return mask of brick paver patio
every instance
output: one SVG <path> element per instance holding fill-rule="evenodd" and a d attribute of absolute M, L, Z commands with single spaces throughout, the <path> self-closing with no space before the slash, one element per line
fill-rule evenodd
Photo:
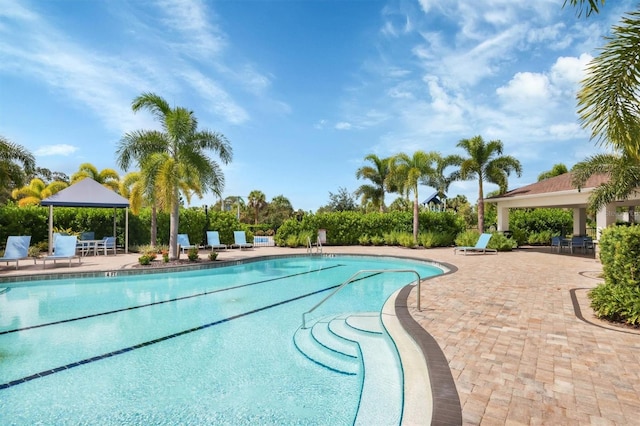
<path fill-rule="evenodd" d="M 493 255 L 453 255 L 453 249 L 414 250 L 392 247 L 324 247 L 325 253 L 380 254 L 428 259 L 455 265 L 457 272 L 425 281 L 422 288 L 422 312 L 411 309 L 411 314 L 435 339 L 447 358 L 461 402 L 464 423 L 471 425 L 562 425 L 569 424 L 592 425 L 623 425 L 640 424 L 640 331 L 606 324 L 594 318 L 585 293 L 600 282 L 601 264 L 592 257 L 563 255 L 542 250 L 521 250 Z M 137 254 L 87 257 L 80 266 L 47 268 L 25 262 L 18 271 L 3 267 L 0 271 L 0 281 L 15 275 L 124 269 L 137 264 Z M 232 250 L 220 253 L 219 260 L 278 254 L 299 253 L 305 249 L 261 248 L 253 250 Z M 415 307 L 415 289 L 409 295 L 409 305 Z"/>

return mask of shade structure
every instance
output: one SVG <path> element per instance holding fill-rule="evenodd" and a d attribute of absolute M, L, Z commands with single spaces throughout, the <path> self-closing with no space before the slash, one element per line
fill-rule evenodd
<path fill-rule="evenodd" d="M 90 178 L 86 178 L 45 199 L 39 203 L 43 206 L 49 206 L 49 254 L 52 250 L 53 232 L 53 207 L 82 207 L 105 208 L 114 208 L 114 237 L 116 233 L 116 225 L 115 208 L 125 208 L 125 252 L 128 252 L 128 213 L 129 201 L 125 198 Z"/>

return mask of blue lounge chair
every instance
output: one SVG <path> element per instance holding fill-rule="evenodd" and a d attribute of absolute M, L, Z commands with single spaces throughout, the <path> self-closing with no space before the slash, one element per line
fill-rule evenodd
<path fill-rule="evenodd" d="M 212 251 L 219 249 L 224 250 L 228 249 L 226 244 L 221 244 L 220 241 L 219 236 L 219 232 L 217 231 L 208 231 L 206 232 L 207 238 L 207 247 L 211 247 Z"/>
<path fill-rule="evenodd" d="M 248 243 L 247 244 L 245 231 L 234 231 L 234 239 L 235 243 L 231 246 L 233 247 L 237 247 L 241 249 L 241 250 L 245 248 L 252 248 L 254 244 Z"/>
<path fill-rule="evenodd" d="M 28 251 L 30 243 L 31 236 L 10 236 L 7 238 L 7 242 L 4 255 L 0 259 L 0 261 L 5 262 L 9 265 L 9 262 L 16 262 L 16 269 L 18 269 L 19 264 L 19 260 L 22 260 L 28 258 Z M 34 257 L 34 264 L 36 263 Z"/>
<path fill-rule="evenodd" d="M 496 253 L 497 255 L 497 250 L 487 248 L 488 243 L 493 234 L 483 233 L 479 238 L 475 246 L 471 247 L 454 247 L 454 254 L 457 254 L 457 251 L 462 251 L 465 256 L 467 252 L 478 253 Z"/>
<path fill-rule="evenodd" d="M 189 239 L 188 234 L 178 234 L 177 236 L 177 240 L 182 252 L 183 253 L 184 253 L 188 250 L 194 248 L 198 248 L 198 246 L 196 245 L 191 245 Z"/>
<path fill-rule="evenodd" d="M 81 258 L 76 255 L 77 236 L 68 236 L 60 235 L 55 238 L 53 250 L 53 254 L 43 257 L 43 270 L 46 266 L 46 261 L 53 260 L 55 266 L 56 260 L 69 260 L 69 268 L 71 265 L 71 261 L 77 257 L 79 265 L 81 262 Z"/>

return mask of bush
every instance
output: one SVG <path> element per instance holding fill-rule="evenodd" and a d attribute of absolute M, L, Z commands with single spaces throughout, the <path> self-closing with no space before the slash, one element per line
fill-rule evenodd
<path fill-rule="evenodd" d="M 598 317 L 614 321 L 623 322 L 636 326 L 640 325 L 640 225 L 625 227 L 611 227 L 604 230 L 600 239 L 600 258 L 602 263 L 605 282 L 594 289 L 590 291 L 591 305 Z"/>
<path fill-rule="evenodd" d="M 141 265 L 150 265 L 150 264 L 153 259 L 151 256 L 147 255 L 143 255 L 139 257 L 138 260 Z"/>
<path fill-rule="evenodd" d="M 358 243 L 361 245 L 365 246 L 370 245 L 371 241 L 370 237 L 366 234 L 362 234 L 358 239 Z"/>
<path fill-rule="evenodd" d="M 417 246 L 414 240 L 413 235 L 412 233 L 402 233 L 398 235 L 398 242 L 401 246 L 409 248 L 413 248 Z"/>
<path fill-rule="evenodd" d="M 418 238 L 421 245 L 426 248 L 439 247 L 447 247 L 452 245 L 454 241 L 454 235 L 443 232 L 427 232 L 425 233 L 421 233 Z"/>
<path fill-rule="evenodd" d="M 554 236 L 553 232 L 549 230 L 538 232 L 533 232 L 529 234 L 528 240 L 528 244 L 533 245 L 549 245 L 551 240 L 552 236 Z"/>
<path fill-rule="evenodd" d="M 487 245 L 487 249 L 488 248 L 494 249 L 498 251 L 512 251 L 517 245 L 516 241 L 512 239 L 507 237 L 501 233 L 493 233 L 492 236 Z"/>
<path fill-rule="evenodd" d="M 214 261 L 216 260 L 218 256 L 218 252 L 213 251 L 208 254 L 208 258 L 210 261 Z"/>
<path fill-rule="evenodd" d="M 372 236 L 370 239 L 371 244 L 375 246 L 380 246 L 384 245 L 385 241 L 385 240 L 383 237 L 379 236 Z"/>
<path fill-rule="evenodd" d="M 455 245 L 459 247 L 474 247 L 477 242 L 480 235 L 479 231 L 473 230 L 468 230 L 458 234 L 455 239 Z"/>
<path fill-rule="evenodd" d="M 194 248 L 196 247 L 189 249 L 187 253 L 187 256 L 190 261 L 197 261 L 199 257 L 199 252 L 198 248 Z"/>

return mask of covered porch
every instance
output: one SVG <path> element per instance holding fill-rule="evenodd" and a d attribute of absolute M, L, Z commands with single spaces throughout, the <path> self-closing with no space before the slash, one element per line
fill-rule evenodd
<path fill-rule="evenodd" d="M 573 225 L 572 234 L 576 236 L 587 235 L 587 215 L 588 199 L 593 190 L 609 178 L 605 175 L 594 175 L 586 182 L 585 187 L 578 189 L 571 184 L 571 172 L 551 178 L 513 190 L 497 196 L 485 199 L 485 202 L 495 203 L 497 207 L 497 231 L 509 231 L 509 215 L 510 209 L 519 208 L 562 208 L 573 209 Z M 605 206 L 596 213 L 596 240 L 599 239 L 602 229 L 614 224 L 618 221 L 617 208 L 622 207 L 636 206 L 640 205 L 640 192 L 626 200 L 616 201 Z"/>

